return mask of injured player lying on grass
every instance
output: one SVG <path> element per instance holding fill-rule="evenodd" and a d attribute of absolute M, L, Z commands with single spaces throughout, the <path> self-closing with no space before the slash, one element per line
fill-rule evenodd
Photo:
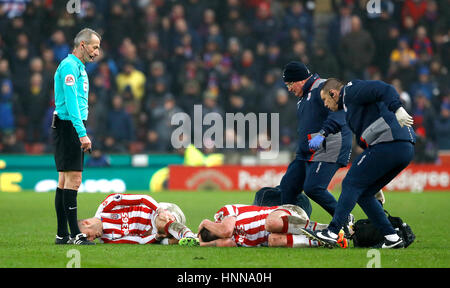
<path fill-rule="evenodd" d="M 301 228 L 306 228 L 314 230 L 319 229 L 325 229 L 327 225 L 311 221 L 303 209 L 294 205 L 286 205 L 266 207 L 236 204 L 223 206 L 214 216 L 215 222 L 211 221 L 207 219 L 203 220 L 199 226 L 199 234 L 200 246 L 207 246 L 230 247 L 234 246 L 251 247 L 265 246 L 274 247 L 317 247 L 321 245 L 316 241 L 311 241 L 301 233 Z M 346 247 L 348 242 L 342 235 L 342 239 L 341 244 Z"/>
<path fill-rule="evenodd" d="M 111 194 L 100 204 L 94 217 L 78 221 L 80 231 L 85 234 L 90 241 L 99 238 L 101 243 L 158 244 L 177 244 L 181 238 L 193 238 L 197 236 L 185 225 L 186 221 L 185 216 L 181 209 L 175 204 L 171 203 L 159 203 L 151 197 L 147 195 L 131 194 Z"/>

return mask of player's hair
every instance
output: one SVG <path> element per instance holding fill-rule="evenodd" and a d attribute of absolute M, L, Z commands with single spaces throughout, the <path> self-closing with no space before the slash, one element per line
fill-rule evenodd
<path fill-rule="evenodd" d="M 218 239 L 220 238 L 210 232 L 207 228 L 203 227 L 200 231 L 199 234 L 203 242 L 210 242 Z"/>
<path fill-rule="evenodd" d="M 336 90 L 340 90 L 345 84 L 344 82 L 336 78 L 329 78 L 325 83 L 322 89 L 323 93 L 327 94 L 332 89 Z"/>
<path fill-rule="evenodd" d="M 89 28 L 84 28 L 77 34 L 74 40 L 74 46 L 75 48 L 79 46 L 82 41 L 87 42 L 85 43 L 90 43 L 93 34 L 99 38 L 100 41 L 102 39 L 99 33 Z"/>

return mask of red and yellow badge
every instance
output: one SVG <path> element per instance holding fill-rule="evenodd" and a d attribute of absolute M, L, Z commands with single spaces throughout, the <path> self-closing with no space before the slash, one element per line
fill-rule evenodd
<path fill-rule="evenodd" d="M 69 86 L 73 86 L 75 83 L 75 77 L 72 75 L 70 74 L 66 76 L 64 81 L 65 83 L 65 85 Z"/>

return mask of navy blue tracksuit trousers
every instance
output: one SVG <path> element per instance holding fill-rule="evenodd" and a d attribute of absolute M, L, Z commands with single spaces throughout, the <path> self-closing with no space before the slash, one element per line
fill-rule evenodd
<path fill-rule="evenodd" d="M 330 182 L 336 172 L 341 166 L 341 164 L 324 162 L 309 162 L 305 160 L 295 159 L 289 164 L 286 172 L 281 181 L 279 186 L 281 190 L 281 204 L 295 204 L 297 200 L 297 195 L 303 191 L 312 200 L 318 204 L 331 215 L 334 214 L 337 203 L 335 198 L 327 189 Z"/>
<path fill-rule="evenodd" d="M 347 219 L 349 214 L 353 209 L 357 202 L 371 222 L 378 228 L 383 235 L 396 234 L 381 205 L 374 196 L 377 192 L 385 186 L 405 168 L 406 168 L 414 156 L 414 146 L 411 142 L 405 141 L 394 141 L 381 143 L 368 147 L 364 151 L 358 158 L 353 161 L 352 165 L 342 183 L 342 191 L 332 220 L 327 229 L 337 234 L 343 226 L 347 224 Z"/>

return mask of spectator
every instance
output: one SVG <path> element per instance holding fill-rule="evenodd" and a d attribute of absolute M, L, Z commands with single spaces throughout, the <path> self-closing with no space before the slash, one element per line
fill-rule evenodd
<path fill-rule="evenodd" d="M 405 58 L 409 59 L 410 64 L 414 65 L 417 61 L 417 57 L 416 53 L 409 45 L 407 37 L 403 37 L 398 40 L 398 44 L 397 48 L 393 49 L 392 53 L 390 55 L 390 60 L 391 64 L 398 65 L 400 64 L 401 59 Z"/>
<path fill-rule="evenodd" d="M 312 54 L 310 64 L 311 70 L 322 76 L 325 79 L 331 77 L 338 77 L 340 74 L 340 70 L 338 62 L 334 55 L 330 53 L 326 46 L 321 44 L 315 44 L 312 50 Z M 297 58 L 300 59 L 302 58 Z"/>
<path fill-rule="evenodd" d="M 428 101 L 432 101 L 434 95 L 435 96 L 439 96 L 433 94 L 438 91 L 434 90 L 437 88 L 430 80 L 430 75 L 429 68 L 427 67 L 421 67 L 418 72 L 418 82 L 413 83 L 411 86 L 411 90 L 410 92 L 413 97 L 419 93 L 427 98 Z"/>
<path fill-rule="evenodd" d="M 273 42 L 268 45 L 267 52 L 264 63 L 263 64 L 267 69 L 271 69 L 279 67 L 281 67 L 286 63 L 286 59 L 283 56 L 283 54 L 280 47 L 277 43 Z"/>
<path fill-rule="evenodd" d="M 432 48 L 431 41 L 427 35 L 427 32 L 424 26 L 419 26 L 416 31 L 416 36 L 414 40 L 413 47 L 414 50 L 417 55 L 425 54 L 426 56 L 425 60 L 430 60 L 433 55 L 433 52 Z"/>
<path fill-rule="evenodd" d="M 351 12 L 351 8 L 349 4 L 341 4 L 339 7 L 339 14 L 335 16 L 335 17 L 328 25 L 327 42 L 331 52 L 338 56 L 338 46 L 337 44 L 341 42 L 341 38 L 351 32 L 352 20 Z"/>
<path fill-rule="evenodd" d="M 237 113 L 241 113 L 245 115 L 247 113 L 247 109 L 245 100 L 241 95 L 237 94 L 230 94 L 228 98 L 228 104 L 226 107 L 226 113 L 231 113 L 235 114 Z"/>
<path fill-rule="evenodd" d="M 15 92 L 20 96 L 18 97 L 23 97 L 27 92 L 28 81 L 30 77 L 30 58 L 29 49 L 26 47 L 20 47 L 16 49 L 16 53 L 11 63 L 11 80 L 12 80 Z"/>
<path fill-rule="evenodd" d="M 255 79 L 256 81 L 260 81 L 260 72 L 261 70 L 260 63 L 255 62 L 254 52 L 250 49 L 247 49 L 243 51 L 237 70 L 238 73 L 246 75 L 252 79 Z"/>
<path fill-rule="evenodd" d="M 143 72 L 136 69 L 132 62 L 126 62 L 123 67 L 122 71 L 117 75 L 116 80 L 116 84 L 119 93 L 123 93 L 128 86 L 134 99 L 140 100 L 143 98 L 145 91 L 146 77 Z"/>
<path fill-rule="evenodd" d="M 13 132 L 15 127 L 15 119 L 13 111 L 13 88 L 11 80 L 7 79 L 3 79 L 1 83 L 0 98 L 0 132 Z"/>
<path fill-rule="evenodd" d="M 265 73 L 263 82 L 261 85 L 259 95 L 260 99 L 256 101 L 259 102 L 259 111 L 263 112 L 268 113 L 272 110 L 274 101 L 278 90 L 282 85 L 277 80 L 280 79 L 279 74 L 276 70 L 270 70 Z"/>
<path fill-rule="evenodd" d="M 115 143 L 126 147 L 130 142 L 134 140 L 134 125 L 130 114 L 126 112 L 123 106 L 123 98 L 119 95 L 115 95 L 112 100 L 112 105 L 111 109 L 108 114 L 107 121 L 106 131 L 108 136 L 112 137 Z"/>
<path fill-rule="evenodd" d="M 147 133 L 146 138 L 144 149 L 144 152 L 166 152 L 167 148 L 163 142 L 159 140 L 159 136 L 157 132 L 153 130 L 149 130 Z"/>
<path fill-rule="evenodd" d="M 393 4 L 389 1 L 383 1 L 381 4 L 381 12 L 377 18 L 369 20 L 369 30 L 372 36 L 376 46 L 375 55 L 374 54 L 373 64 L 377 66 L 382 72 L 384 75 L 387 71 L 389 66 L 389 59 L 391 52 L 397 45 L 399 35 L 399 31 L 396 26 L 394 20 L 389 12 L 388 7 L 393 6 Z"/>
<path fill-rule="evenodd" d="M 415 67 L 411 62 L 411 60 L 409 56 L 405 54 L 404 54 L 400 56 L 400 61 L 398 65 L 399 66 L 394 65 L 390 67 L 390 69 L 389 76 L 393 78 L 399 78 L 405 89 L 409 89 L 416 78 L 416 71 Z"/>
<path fill-rule="evenodd" d="M 408 16 L 412 17 L 412 19 L 414 22 L 414 24 L 417 24 L 425 14 L 426 13 L 427 5 L 427 1 L 423 0 L 405 0 L 402 10 L 402 17 L 403 19 Z"/>
<path fill-rule="evenodd" d="M 94 149 L 92 152 L 92 153 L 88 159 L 86 161 L 86 167 L 109 167 L 110 165 L 110 159 L 108 156 L 104 155 L 102 151 L 99 149 Z"/>
<path fill-rule="evenodd" d="M 163 97 L 163 101 L 153 109 L 152 108 L 149 126 L 151 131 L 152 130 L 157 133 L 157 137 L 166 151 L 171 150 L 171 136 L 173 131 L 176 127 L 171 125 L 171 119 L 174 114 L 182 112 L 182 110 L 176 105 L 176 101 L 172 94 L 168 93 Z"/>
<path fill-rule="evenodd" d="M 282 131 L 284 131 L 284 135 L 291 137 L 296 134 L 296 125 L 297 119 L 296 114 L 296 110 L 291 108 L 296 104 L 289 96 L 287 90 L 283 88 L 277 88 L 276 95 L 272 105 L 273 105 L 273 113 L 279 113 L 279 124 L 281 128 L 282 126 Z"/>
<path fill-rule="evenodd" d="M 137 53 L 137 48 L 134 42 L 128 37 L 127 37 L 123 39 L 123 40 L 120 47 L 119 48 L 119 52 L 120 56 L 119 61 L 117 61 L 118 66 L 121 67 L 126 63 L 132 63 L 134 67 L 135 68 L 141 72 L 145 72 L 144 62 L 142 61 Z"/>
<path fill-rule="evenodd" d="M 114 49 L 117 49 L 119 47 L 125 37 L 131 33 L 128 32 L 133 31 L 131 19 L 126 15 L 124 8 L 119 2 L 113 2 L 110 7 L 111 7 L 109 16 L 109 20 L 106 26 L 104 38 L 111 48 L 111 52 L 113 57 L 117 57 L 119 51 Z"/>
<path fill-rule="evenodd" d="M 50 45 L 51 49 L 52 48 L 55 59 L 57 63 L 61 62 L 71 51 L 70 47 L 67 43 L 66 41 L 66 37 L 62 30 L 56 30 L 52 35 Z"/>
<path fill-rule="evenodd" d="M 444 93 L 445 93 L 450 90 L 450 77 L 447 69 L 438 58 L 433 58 L 430 64 L 430 82 L 433 83 L 434 89 L 433 94 L 437 96 L 439 96 Z M 438 111 L 440 105 L 436 105 L 435 101 L 432 102 Z M 438 97 L 435 98 L 438 100 Z"/>
<path fill-rule="evenodd" d="M 150 63 L 156 61 L 160 61 L 167 60 L 168 56 L 168 51 L 164 51 L 163 47 L 161 45 L 159 36 L 156 32 L 152 32 L 147 35 L 146 40 L 141 46 L 141 50 L 140 54 L 143 55 L 143 59 L 148 63 Z"/>
<path fill-rule="evenodd" d="M 28 92 L 25 96 L 24 110 L 27 118 L 27 142 L 41 142 L 43 141 L 41 128 L 43 119 L 41 115 L 44 115 L 50 101 L 49 94 L 47 90 L 45 90 L 42 74 L 37 72 L 32 75 L 30 79 L 30 83 Z"/>
<path fill-rule="evenodd" d="M 416 152 L 414 161 L 418 163 L 425 162 L 432 162 L 436 161 L 438 154 L 436 142 L 436 129 L 435 131 L 436 118 L 435 113 L 429 101 L 425 95 L 419 92 L 415 97 L 414 101 L 415 105 L 414 107 L 412 116 L 414 120 L 414 124 L 413 126 L 417 136 L 416 148 L 415 149 Z"/>
<path fill-rule="evenodd" d="M 375 45 L 372 38 L 368 32 L 362 28 L 362 24 L 360 18 L 357 16 L 352 16 L 351 27 L 351 32 L 345 35 L 341 40 L 339 44 L 339 53 L 341 62 L 344 68 L 344 78 L 348 80 L 356 78 L 363 79 L 365 71 L 372 61 L 375 51 Z"/>
<path fill-rule="evenodd" d="M 438 148 L 444 150 L 450 150 L 450 94 L 443 99 L 440 109 L 440 113 L 435 122 L 436 132 L 437 136 Z"/>
<path fill-rule="evenodd" d="M 169 76 L 169 72 L 168 74 L 167 71 L 166 67 L 163 62 L 158 60 L 153 62 L 149 65 L 149 69 L 147 75 L 149 75 L 148 77 L 148 81 L 146 81 L 146 88 L 147 92 L 156 90 L 156 87 L 155 87 L 157 83 L 164 83 L 165 87 L 166 88 L 164 92 L 159 92 L 165 94 L 167 88 L 168 90 L 171 85 L 172 80 Z"/>
<path fill-rule="evenodd" d="M 298 28 L 301 32 L 302 35 L 305 35 L 305 39 L 310 46 L 314 39 L 314 22 L 312 16 L 305 10 L 302 2 L 298 1 L 294 1 L 288 8 L 287 16 L 286 14 L 285 19 L 284 25 L 286 30 L 290 30 L 292 28 Z"/>
<path fill-rule="evenodd" d="M 181 109 L 190 115 L 193 116 L 193 106 L 197 104 L 197 105 L 202 103 L 202 99 L 201 88 L 199 82 L 195 80 L 187 80 L 183 86 L 183 89 L 180 97 L 177 98 L 177 102 L 179 103 Z"/>
<path fill-rule="evenodd" d="M 252 79 L 245 75 L 241 75 L 240 78 L 240 94 L 244 99 L 246 103 L 247 111 L 251 112 L 258 113 L 260 112 L 258 102 L 258 97 L 259 95 L 258 90 L 255 84 L 255 80 Z"/>
<path fill-rule="evenodd" d="M 17 137 L 16 136 L 13 132 L 8 132 L 4 134 L 3 139 L 3 147 L 1 151 L 3 153 L 24 153 L 26 152 L 24 143 L 22 141 L 18 141 Z"/>
<path fill-rule="evenodd" d="M 280 23 L 273 16 L 270 9 L 270 4 L 266 2 L 260 2 L 256 9 L 256 16 L 253 21 L 252 30 L 255 35 L 255 38 L 267 44 L 271 43 L 270 42 L 279 40 Z"/>

